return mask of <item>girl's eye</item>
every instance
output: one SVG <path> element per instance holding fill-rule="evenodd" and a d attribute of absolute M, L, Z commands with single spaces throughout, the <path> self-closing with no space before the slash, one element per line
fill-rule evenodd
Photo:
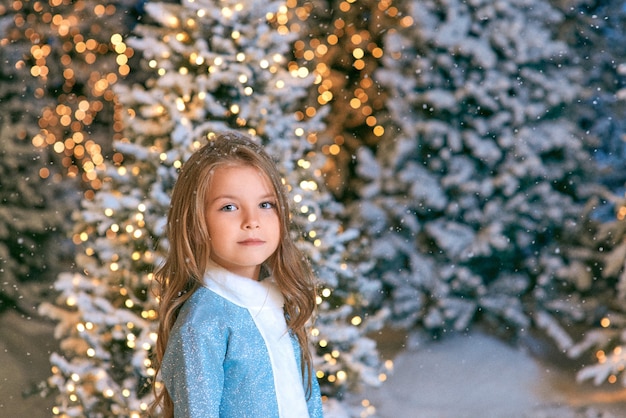
<path fill-rule="evenodd" d="M 225 212 L 229 211 L 233 211 L 236 210 L 236 209 L 235 205 L 229 204 L 228 204 L 224 206 L 219 210 L 221 211 L 225 211 Z"/>
<path fill-rule="evenodd" d="M 262 209 L 273 209 L 275 206 L 275 204 L 271 202 L 264 202 L 259 205 Z"/>

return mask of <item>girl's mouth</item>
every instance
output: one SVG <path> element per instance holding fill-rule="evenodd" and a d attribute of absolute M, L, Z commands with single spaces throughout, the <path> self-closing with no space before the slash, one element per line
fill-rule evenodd
<path fill-rule="evenodd" d="M 258 239 L 254 238 L 250 238 L 242 241 L 237 242 L 242 245 L 260 245 L 264 243 L 265 241 Z"/>

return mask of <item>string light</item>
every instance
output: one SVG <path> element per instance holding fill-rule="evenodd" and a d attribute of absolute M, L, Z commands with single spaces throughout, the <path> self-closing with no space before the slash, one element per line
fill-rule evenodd
<path fill-rule="evenodd" d="M 6 31 L 0 45 L 18 45 L 28 41 L 31 45 L 21 59 L 14 63 L 15 67 L 26 71 L 35 81 L 34 97 L 40 99 L 46 95 L 47 86 L 58 85 L 58 94 L 54 98 L 56 104 L 44 106 L 38 119 L 40 132 L 31 139 L 33 146 L 40 148 L 48 147 L 58 155 L 67 177 L 79 177 L 87 186 L 86 197 L 93 198 L 93 191 L 103 186 L 95 171 L 104 168 L 104 152 L 110 152 L 111 140 L 120 137 L 121 125 L 109 122 L 110 115 L 116 112 L 117 103 L 112 88 L 119 80 L 130 73 L 129 62 L 135 52 L 124 43 L 123 33 L 114 33 L 106 39 L 102 35 L 110 32 L 104 30 L 103 22 L 110 24 L 117 21 L 121 29 L 128 30 L 124 20 L 108 18 L 121 12 L 116 4 L 96 4 L 91 7 L 85 7 L 85 3 L 56 0 L 29 2 L 14 0 L 4 12 L 11 10 L 16 30 Z M 50 171 L 41 169 L 39 174 L 43 179 L 50 175 Z M 122 155 L 116 155 L 113 159 L 119 163 Z M 60 42 L 61 48 L 53 45 Z"/>
<path fill-rule="evenodd" d="M 308 105 L 300 117 L 314 117 L 319 108 L 331 106 L 334 121 L 326 129 L 319 148 L 329 158 L 324 168 L 325 181 L 335 192 L 341 192 L 346 187 L 345 174 L 357 148 L 363 145 L 375 146 L 387 135 L 384 126 L 387 122 L 387 113 L 384 108 L 386 93 L 371 77 L 381 65 L 385 54 L 382 39 L 385 32 L 410 26 L 414 23 L 410 16 L 403 16 L 392 0 L 347 0 L 339 2 L 339 6 L 331 13 L 316 9 L 316 3 L 286 0 L 290 18 L 287 24 L 291 31 L 301 31 L 303 25 L 310 34 L 306 39 L 297 40 L 294 44 L 294 55 L 289 67 L 309 69 L 314 76 L 317 89 L 309 102 L 318 106 Z M 317 143 L 318 138 L 314 137 L 312 143 Z"/>

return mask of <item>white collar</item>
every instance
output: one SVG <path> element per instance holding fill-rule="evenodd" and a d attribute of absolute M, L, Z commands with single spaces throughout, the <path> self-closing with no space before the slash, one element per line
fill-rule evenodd
<path fill-rule="evenodd" d="M 284 298 L 271 278 L 267 278 L 262 281 L 258 281 L 237 275 L 210 261 L 209 268 L 204 277 L 203 282 L 206 287 L 235 304 L 242 307 L 250 309 L 267 307 L 268 308 L 282 308 L 284 305 Z"/>

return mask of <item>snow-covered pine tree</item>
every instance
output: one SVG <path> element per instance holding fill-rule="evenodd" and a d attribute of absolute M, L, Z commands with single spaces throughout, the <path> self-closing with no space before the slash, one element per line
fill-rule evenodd
<path fill-rule="evenodd" d="M 24 51 L 30 49 L 30 43 L 16 42 L 12 14 L 0 18 L 0 60 L 3 64 L 0 68 L 0 277 L 0 311 L 15 308 L 31 316 L 36 313 L 37 300 L 53 278 L 60 260 L 69 256 L 68 246 L 57 238 L 63 237 L 64 206 L 55 197 L 60 192 L 59 181 L 51 156 L 44 150 L 36 150 L 31 143 L 31 139 L 37 132 L 37 119 L 39 108 L 36 104 L 35 88 L 38 84 L 33 82 L 27 68 L 19 65 Z"/>
<path fill-rule="evenodd" d="M 579 303 L 575 296 L 564 300 L 562 291 L 572 286 L 555 275 L 567 267 L 567 245 L 576 226 L 580 224 L 587 183 L 592 179 L 593 161 L 586 150 L 585 139 L 567 113 L 578 97 L 580 72 L 567 45 L 555 38 L 563 15 L 544 1 L 501 2 L 452 0 L 444 2 L 429 0 L 403 3 L 402 25 L 385 33 L 384 67 L 373 75 L 392 99 L 386 102 L 391 122 L 385 128 L 385 136 L 376 147 L 359 149 L 357 177 L 353 184 L 360 198 L 350 209 L 351 225 L 364 225 L 364 236 L 372 243 L 370 258 L 377 263 L 370 274 L 383 280 L 387 295 L 381 303 L 392 311 L 395 326 L 441 333 L 452 330 L 465 330 L 475 321 L 491 322 L 495 331 L 522 331 L 533 325 L 546 329 L 549 334 L 564 331 L 552 319 L 557 312 L 574 311 Z"/>
<path fill-rule="evenodd" d="M 41 310 L 59 321 L 57 332 L 63 352 L 52 356 L 54 374 L 49 380 L 60 392 L 55 412 L 69 416 L 140 416 L 151 400 L 148 383 L 154 378 L 150 359 L 156 331 L 156 302 L 152 290 L 152 272 L 168 246 L 163 236 L 170 191 L 180 167 L 190 153 L 217 132 L 236 129 L 244 131 L 262 141 L 279 162 L 291 191 L 300 241 L 323 284 L 319 299 L 320 313 L 312 333 L 317 347 L 317 374 L 327 395 L 335 395 L 357 380 L 378 381 L 379 363 L 373 342 L 364 336 L 373 327 L 379 326 L 377 318 L 361 316 L 358 293 L 353 278 L 361 272 L 344 262 L 345 243 L 355 235 L 351 230 L 344 231 L 335 219 L 341 208 L 325 190 L 319 167 L 323 162 L 312 147 L 317 130 L 321 129 L 320 116 L 306 115 L 300 105 L 313 81 L 304 68 L 287 65 L 286 55 L 294 38 L 285 25 L 287 10 L 281 2 L 196 0 L 173 3 L 145 3 L 145 22 L 135 28 L 135 36 L 125 42 L 142 56 L 142 70 L 149 76 L 144 84 L 118 84 L 117 91 L 123 115 L 124 137 L 114 144 L 124 161 L 106 165 L 99 175 L 103 186 L 76 216 L 75 239 L 84 242 L 76 260 L 78 271 L 61 275 L 55 284 L 60 293 L 58 303 L 45 305 Z"/>

